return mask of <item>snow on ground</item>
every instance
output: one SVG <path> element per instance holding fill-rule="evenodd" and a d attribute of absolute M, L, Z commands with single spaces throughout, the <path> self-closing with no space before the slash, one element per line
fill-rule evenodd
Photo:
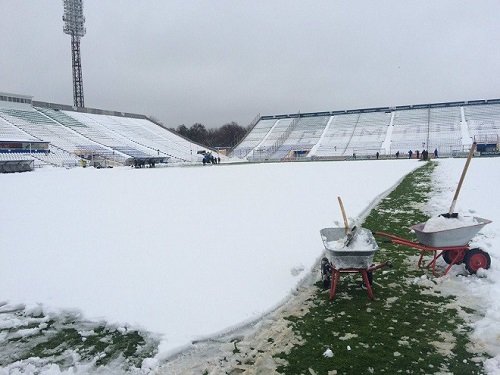
<path fill-rule="evenodd" d="M 185 348 L 193 340 L 212 335 L 256 319 L 286 300 L 294 288 L 305 276 L 324 251 L 319 230 L 342 220 L 336 197 L 341 196 L 349 216 L 356 218 L 382 193 L 420 164 L 416 160 L 331 162 L 218 166 L 192 168 L 128 169 L 38 169 L 31 173 L 0 175 L 2 218 L 0 245 L 0 300 L 12 305 L 21 303 L 36 307 L 39 303 L 45 312 L 80 311 L 86 319 L 104 319 L 109 323 L 144 329 L 162 336 L 159 359 Z"/>
<path fill-rule="evenodd" d="M 489 374 L 500 374 L 500 221 L 500 200 L 498 194 L 498 187 L 500 183 L 500 158 L 474 158 L 471 162 L 454 211 L 460 215 L 477 216 L 494 221 L 490 224 L 486 225 L 472 241 L 472 245 L 488 252 L 491 258 L 491 269 L 478 273 L 480 277 L 472 276 L 457 276 L 463 273 L 463 266 L 454 266 L 450 275 L 439 280 L 439 288 L 444 291 L 456 295 L 460 305 L 474 308 L 484 315 L 480 317 L 473 324 L 474 331 L 472 337 L 474 344 L 481 350 L 485 350 L 495 358 L 486 361 L 485 368 Z M 448 212 L 463 168 L 465 164 L 465 159 L 440 159 L 434 175 L 435 190 L 434 194 L 427 207 L 429 214 L 433 216 Z"/>

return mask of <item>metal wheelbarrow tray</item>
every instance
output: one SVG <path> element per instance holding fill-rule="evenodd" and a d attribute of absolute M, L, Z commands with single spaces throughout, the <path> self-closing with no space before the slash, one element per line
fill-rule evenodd
<path fill-rule="evenodd" d="M 378 250 L 378 246 L 373 235 L 369 230 L 362 228 L 357 229 L 356 237 L 365 240 L 362 249 L 356 249 L 356 240 L 352 243 L 351 247 L 342 247 L 336 246 L 342 239 L 346 237 L 345 228 L 323 228 L 320 231 L 324 246 L 328 253 L 331 260 L 331 262 L 336 269 L 347 269 L 351 268 L 356 269 L 367 269 L 372 265 L 374 254 Z"/>
<path fill-rule="evenodd" d="M 421 223 L 411 226 L 414 231 L 418 241 L 422 244 L 433 247 L 446 247 L 467 245 L 476 234 L 486 225 L 493 221 L 478 217 L 474 217 L 476 224 L 455 228 L 429 232 L 430 231 L 423 231 L 424 227 L 426 223 Z M 456 220 L 451 218 L 445 220 Z"/>

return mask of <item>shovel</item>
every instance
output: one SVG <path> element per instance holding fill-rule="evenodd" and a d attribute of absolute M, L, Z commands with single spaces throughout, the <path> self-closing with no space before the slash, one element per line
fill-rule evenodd
<path fill-rule="evenodd" d="M 346 237 L 344 244 L 347 248 L 352 241 L 355 235 L 355 234 L 357 227 L 355 226 L 354 225 L 351 229 L 349 226 L 348 221 L 343 204 L 342 200 L 340 196 L 338 196 L 338 200 L 341 211 L 343 217 L 345 229 Z"/>
<path fill-rule="evenodd" d="M 476 148 L 476 142 L 473 142 L 468 155 L 466 163 L 463 170 L 451 205 L 448 213 L 443 214 L 439 215 L 446 218 L 458 218 L 458 213 L 453 212 L 455 207 L 460 190 L 465 177 L 466 173 L 474 152 Z"/>

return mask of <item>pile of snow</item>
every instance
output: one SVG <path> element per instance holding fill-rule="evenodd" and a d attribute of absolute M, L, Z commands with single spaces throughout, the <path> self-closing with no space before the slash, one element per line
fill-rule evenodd
<path fill-rule="evenodd" d="M 334 251 L 369 251 L 377 249 L 377 244 L 374 240 L 369 230 L 364 229 L 360 228 L 353 232 L 352 239 L 346 247 L 347 235 L 335 241 L 327 241 L 327 249 Z"/>
<path fill-rule="evenodd" d="M 441 216 L 434 216 L 427 220 L 422 230 L 424 232 L 430 233 L 460 228 L 472 226 L 479 224 L 480 223 L 475 216 L 458 215 L 458 218 L 448 218 Z"/>
<path fill-rule="evenodd" d="M 377 244 L 372 235 L 370 231 L 362 228 L 360 228 L 354 232 L 353 240 L 348 244 L 347 250 L 352 251 L 368 251 L 375 250 L 378 248 Z"/>

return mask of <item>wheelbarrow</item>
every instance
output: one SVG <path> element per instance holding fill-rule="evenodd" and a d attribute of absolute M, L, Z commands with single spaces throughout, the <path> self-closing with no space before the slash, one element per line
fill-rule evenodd
<path fill-rule="evenodd" d="M 489 269 L 492 260 L 487 252 L 479 248 L 470 248 L 469 243 L 472 239 L 483 227 L 492 221 L 478 217 L 473 217 L 473 223 L 465 226 L 455 228 L 432 231 L 425 231 L 425 223 L 416 224 L 410 227 L 415 232 L 418 242 L 411 241 L 407 239 L 388 233 L 382 232 L 375 232 L 374 235 L 386 238 L 392 243 L 405 246 L 419 250 L 420 254 L 417 267 L 431 269 L 434 276 L 445 276 L 454 264 L 464 264 L 467 271 L 471 274 L 475 274 L 480 268 Z M 448 265 L 440 275 L 436 270 L 436 265 L 437 261 L 441 256 Z M 425 254 L 430 254 L 432 257 L 430 261 L 426 263 L 423 258 Z"/>
<path fill-rule="evenodd" d="M 378 264 L 373 264 L 373 259 L 374 255 L 379 248 L 371 231 L 363 228 L 357 229 L 353 238 L 348 241 L 348 245 L 346 245 L 346 235 L 345 228 L 324 228 L 320 230 L 321 237 L 329 259 L 326 257 L 322 259 L 321 264 L 322 281 L 325 288 L 330 288 L 329 297 L 331 301 L 335 298 L 336 290 L 341 274 L 346 273 L 361 273 L 364 285 L 366 288 L 369 299 L 374 299 L 373 288 L 372 290 L 373 271 L 390 265 L 389 261 Z"/>

